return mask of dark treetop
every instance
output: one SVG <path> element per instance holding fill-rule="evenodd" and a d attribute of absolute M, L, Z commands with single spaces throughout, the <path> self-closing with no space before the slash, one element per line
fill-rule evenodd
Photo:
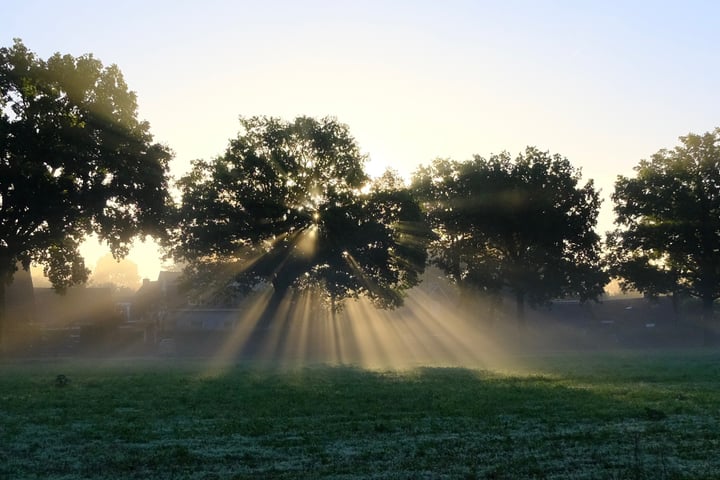
<path fill-rule="evenodd" d="M 617 224 L 621 227 L 609 236 L 615 275 L 619 276 L 625 288 L 633 288 L 652 295 L 667 293 L 687 293 L 702 299 L 706 316 L 711 314 L 714 300 L 720 297 L 720 128 L 702 135 L 690 134 L 680 138 L 681 144 L 671 150 L 660 150 L 648 160 L 642 160 L 635 169 L 635 178 L 617 177 L 613 198 Z"/>
<path fill-rule="evenodd" d="M 492 295 L 507 291 L 515 295 L 520 319 L 527 300 L 533 306 L 557 297 L 575 295 L 583 300 L 598 297 L 606 281 L 600 258 L 600 238 L 594 231 L 599 207 L 598 195 L 591 182 L 578 187 L 580 175 L 565 158 L 529 148 L 513 160 L 505 153 L 485 159 L 478 156 L 467 162 L 437 160 L 429 166 L 420 168 L 414 175 L 413 186 L 423 200 L 431 223 L 438 235 L 431 248 L 432 261 L 444 270 L 453 281 L 478 288 Z"/>

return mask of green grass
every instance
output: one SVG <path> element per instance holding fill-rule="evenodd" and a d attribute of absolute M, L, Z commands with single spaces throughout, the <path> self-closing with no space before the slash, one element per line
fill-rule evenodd
<path fill-rule="evenodd" d="M 720 352 L 705 351 L 664 354 L 634 353 L 579 356 L 527 357 L 525 372 L 496 372 L 459 368 L 419 368 L 403 371 L 370 371 L 344 366 L 324 366 L 290 369 L 234 367 L 208 374 L 202 364 L 187 362 L 177 365 L 131 361 L 106 365 L 72 362 L 0 364 L 0 479 L 150 478 L 165 479 L 296 478 L 499 479 L 503 478 L 608 479 L 719 478 L 720 463 Z M 71 380 L 64 388 L 54 385 L 57 374 L 64 374 Z"/>

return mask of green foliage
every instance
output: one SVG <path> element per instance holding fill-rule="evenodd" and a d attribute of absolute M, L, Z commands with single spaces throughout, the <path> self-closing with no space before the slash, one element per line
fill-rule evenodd
<path fill-rule="evenodd" d="M 706 308 L 712 309 L 712 302 L 720 296 L 720 162 L 720 128 L 702 135 L 690 134 L 680 138 L 681 144 L 671 150 L 660 150 L 648 160 L 642 160 L 635 169 L 635 178 L 618 177 L 613 197 L 616 222 L 621 228 L 612 233 L 609 239 L 614 274 L 621 278 L 624 288 L 633 288 L 651 295 L 670 293 L 686 293 L 703 299 Z"/>
<path fill-rule="evenodd" d="M 101 366 L 68 362 L 5 364 L 0 371 L 0 445 L 0 478 L 177 478 L 442 478 L 630 478 L 679 479 L 714 478 L 720 466 L 716 452 L 720 436 L 720 391 L 717 385 L 719 359 L 716 352 L 641 353 L 555 356 L 527 358 L 534 371 L 497 373 L 466 368 L 421 368 L 405 371 L 367 371 L 356 368 L 320 366 L 283 370 L 228 366 L 217 371 L 197 363 L 148 364 L 128 361 Z M 62 389 L 55 386 L 59 371 L 71 379 Z"/>
<path fill-rule="evenodd" d="M 519 309 L 527 299 L 533 306 L 561 296 L 575 295 L 584 300 L 598 297 L 607 279 L 600 258 L 600 239 L 594 230 L 600 202 L 591 180 L 583 186 L 578 186 L 580 175 L 565 158 L 530 148 L 513 160 L 505 153 L 487 159 L 477 156 L 467 162 L 437 160 L 430 166 L 421 168 L 414 174 L 413 187 L 424 203 L 429 219 L 438 236 L 432 247 L 433 262 L 443 269 L 453 281 L 478 288 L 493 295 L 508 289 L 517 298 Z"/>
<path fill-rule="evenodd" d="M 319 120 L 302 116 L 289 123 L 272 117 L 241 118 L 242 130 L 223 155 L 211 161 L 196 161 L 191 172 L 178 182 L 182 196 L 173 243 L 173 253 L 176 259 L 189 264 L 186 275 L 215 294 L 232 295 L 234 291 L 242 293 L 262 282 L 272 283 L 276 293 L 283 294 L 291 288 L 320 288 L 333 306 L 340 299 L 365 295 L 384 308 L 401 304 L 403 291 L 416 284 L 425 264 L 422 216 L 410 192 L 404 188 L 375 188 L 364 194 L 368 179 L 364 171 L 365 156 L 361 154 L 347 127 L 330 118 Z"/>
<path fill-rule="evenodd" d="M 0 276 L 3 282 L 10 281 L 19 261 L 26 269 L 31 262 L 42 264 L 53 285 L 60 289 L 86 280 L 88 272 L 78 251 L 78 246 L 87 234 L 93 232 L 109 243 L 114 254 L 121 256 L 127 253 L 132 238 L 138 234 L 160 235 L 164 229 L 166 208 L 169 198 L 167 191 L 168 149 L 152 142 L 148 123 L 137 120 L 136 96 L 128 88 L 118 67 L 114 65 L 106 67 L 91 55 L 76 57 L 57 53 L 46 60 L 39 59 L 17 39 L 12 47 L 0 49 Z"/>

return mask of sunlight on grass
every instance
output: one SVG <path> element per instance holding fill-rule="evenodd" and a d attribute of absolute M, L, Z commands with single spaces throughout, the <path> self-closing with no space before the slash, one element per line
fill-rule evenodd
<path fill-rule="evenodd" d="M 379 310 L 366 300 L 347 301 L 341 311 L 335 312 L 319 306 L 323 299 L 315 291 L 293 292 L 281 300 L 271 321 L 259 323 L 259 319 L 267 307 L 271 292 L 266 291 L 237 318 L 237 325 L 213 356 L 216 363 L 221 364 L 241 359 L 291 366 L 321 363 L 359 366 L 365 368 L 382 369 L 386 368 L 401 369 L 422 365 L 479 367 L 484 368 L 505 368 L 514 366 L 514 356 L 494 337 L 487 335 L 483 320 L 459 314 L 457 308 L 449 308 L 418 288 L 407 298 L 404 307 L 394 310 Z"/>

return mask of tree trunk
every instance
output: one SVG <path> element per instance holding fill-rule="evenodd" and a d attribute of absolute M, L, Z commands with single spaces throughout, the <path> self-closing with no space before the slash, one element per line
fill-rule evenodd
<path fill-rule="evenodd" d="M 335 362 L 342 364 L 344 363 L 343 353 L 338 322 L 338 309 L 336 296 L 331 293 L 331 310 L 330 312 L 332 324 L 332 332 L 333 336 L 332 341 L 334 350 L 333 353 Z"/>
<path fill-rule="evenodd" d="M 713 317 L 714 302 L 714 298 L 710 296 L 704 296 L 702 299 L 702 317 L 705 322 L 709 322 L 712 321 Z"/>
<path fill-rule="evenodd" d="M 680 296 L 678 292 L 673 292 L 671 298 L 672 302 L 672 306 L 674 317 L 674 318 L 676 322 L 680 320 Z"/>
<path fill-rule="evenodd" d="M 6 300 L 5 296 L 6 292 L 6 285 L 4 277 L 0 277 L 0 357 L 4 356 L 6 351 L 5 344 L 5 335 L 6 313 Z"/>
<path fill-rule="evenodd" d="M 516 292 L 515 297 L 516 295 L 516 312 L 518 325 L 522 328 L 525 328 L 526 324 L 525 309 L 525 296 L 524 292 Z"/>
<path fill-rule="evenodd" d="M 485 323 L 491 327 L 495 325 L 495 321 L 498 314 L 498 303 L 496 297 L 492 294 L 488 299 L 488 317 Z"/>
<path fill-rule="evenodd" d="M 711 346 L 715 344 L 714 323 L 714 298 L 711 296 L 704 296 L 702 299 L 702 315 L 701 319 L 703 334 L 703 342 L 705 346 Z"/>

